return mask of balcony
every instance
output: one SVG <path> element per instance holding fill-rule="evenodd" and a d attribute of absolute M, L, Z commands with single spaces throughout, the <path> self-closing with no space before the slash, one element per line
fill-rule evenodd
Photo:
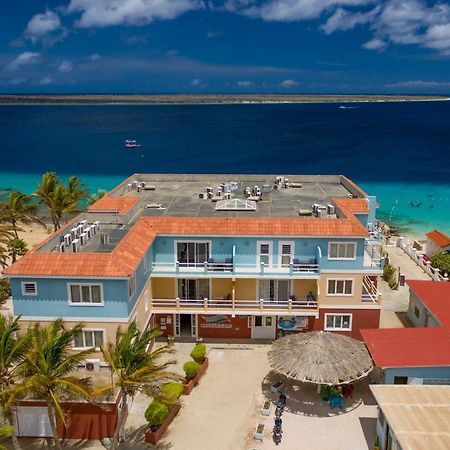
<path fill-rule="evenodd" d="M 379 304 L 381 299 L 381 295 L 377 289 L 374 282 L 367 276 L 364 276 L 363 280 L 362 291 L 361 302 L 366 303 Z"/>
<path fill-rule="evenodd" d="M 232 258 L 217 259 L 215 258 L 210 258 L 202 263 L 181 263 L 177 261 L 175 263 L 157 262 L 153 263 L 151 271 L 154 276 L 185 276 L 192 275 L 199 276 L 204 275 L 218 277 L 241 276 L 252 276 L 257 277 L 268 276 L 272 276 L 291 278 L 319 278 L 319 266 L 316 260 L 303 261 L 295 258 L 290 264 L 283 267 L 273 265 L 259 264 L 248 264 L 238 263 Z"/>
<path fill-rule="evenodd" d="M 271 301 L 257 300 L 229 300 L 221 298 L 215 299 L 184 299 L 176 298 L 174 299 L 152 299 L 150 302 L 152 312 L 174 313 L 233 314 L 250 315 L 255 314 L 259 315 L 263 313 L 277 315 L 294 315 L 298 314 L 307 315 L 313 315 L 317 312 L 318 302 L 304 299 Z"/>
<path fill-rule="evenodd" d="M 382 271 L 384 267 L 384 259 L 379 252 L 376 246 L 369 244 L 366 240 L 366 244 L 364 250 L 364 268 L 368 269 L 372 269 L 378 271 Z"/>

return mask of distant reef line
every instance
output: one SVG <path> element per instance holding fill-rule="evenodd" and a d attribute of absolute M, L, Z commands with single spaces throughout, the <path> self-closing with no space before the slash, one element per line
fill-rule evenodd
<path fill-rule="evenodd" d="M 449 101 L 450 97 L 434 95 L 308 95 L 260 94 L 76 94 L 72 95 L 64 94 L 49 95 L 45 94 L 32 94 L 28 95 L 16 94 L 5 94 L 0 96 L 0 104 L 135 104 L 253 104 L 276 103 L 350 103 L 373 102 L 407 102 L 430 101 Z"/>

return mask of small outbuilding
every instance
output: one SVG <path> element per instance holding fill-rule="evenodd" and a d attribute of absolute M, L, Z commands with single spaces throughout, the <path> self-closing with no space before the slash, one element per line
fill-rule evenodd
<path fill-rule="evenodd" d="M 438 230 L 435 229 L 426 234 L 427 239 L 426 246 L 426 254 L 430 259 L 434 254 L 446 251 L 450 251 L 450 236 Z"/>

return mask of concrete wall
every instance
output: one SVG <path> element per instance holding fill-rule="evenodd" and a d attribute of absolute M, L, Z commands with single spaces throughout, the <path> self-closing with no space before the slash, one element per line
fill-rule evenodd
<path fill-rule="evenodd" d="M 231 278 L 213 278 L 211 281 L 212 290 L 211 295 L 212 299 L 221 298 L 227 298 L 228 296 L 232 296 L 233 283 Z"/>
<path fill-rule="evenodd" d="M 318 297 L 318 280 L 301 280 L 297 279 L 292 281 L 291 282 L 291 289 L 297 300 L 298 299 L 305 299 L 307 295 L 310 291 L 314 294 L 317 301 Z"/>
<path fill-rule="evenodd" d="M 172 299 L 176 298 L 176 279 L 172 278 L 151 278 L 152 290 L 152 298 L 159 299 Z"/>
<path fill-rule="evenodd" d="M 385 384 L 394 384 L 394 377 L 411 377 L 425 379 L 423 378 L 436 379 L 450 379 L 450 367 L 434 367 L 412 368 L 384 368 L 385 380 Z"/>
<path fill-rule="evenodd" d="M 319 303 L 321 306 L 326 305 L 361 305 L 362 286 L 363 274 L 355 273 L 351 274 L 343 273 L 325 273 L 327 274 L 322 274 L 318 282 L 319 284 Z M 353 295 L 327 295 L 327 289 L 328 279 L 349 279 L 353 280 Z"/>
<path fill-rule="evenodd" d="M 256 299 L 256 279 L 236 279 L 235 284 L 235 300 L 251 300 Z"/>
<path fill-rule="evenodd" d="M 410 291 L 410 298 L 407 316 L 411 323 L 416 327 L 433 327 L 440 326 L 439 322 L 435 318 L 428 310 L 426 306 L 422 302 L 415 294 L 413 291 Z M 419 317 L 417 317 L 416 312 L 417 307 Z"/>

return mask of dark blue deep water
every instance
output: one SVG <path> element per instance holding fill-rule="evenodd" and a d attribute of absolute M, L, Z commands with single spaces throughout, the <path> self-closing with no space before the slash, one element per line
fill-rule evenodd
<path fill-rule="evenodd" d="M 412 103 L 361 103 L 344 110 L 337 104 L 189 105 L 0 105 L 0 130 L 1 144 L 0 189 L 15 188 L 32 191 L 41 173 L 52 169 L 62 175 L 76 174 L 83 177 L 91 189 L 108 188 L 133 172 L 145 172 L 274 173 L 343 173 L 380 198 L 380 215 L 414 231 L 423 231 L 432 225 L 450 229 L 450 102 L 417 102 Z M 137 139 L 143 146 L 136 150 L 126 150 L 123 146 L 124 139 Z M 411 207 L 408 201 L 421 202 L 421 207 Z"/>

